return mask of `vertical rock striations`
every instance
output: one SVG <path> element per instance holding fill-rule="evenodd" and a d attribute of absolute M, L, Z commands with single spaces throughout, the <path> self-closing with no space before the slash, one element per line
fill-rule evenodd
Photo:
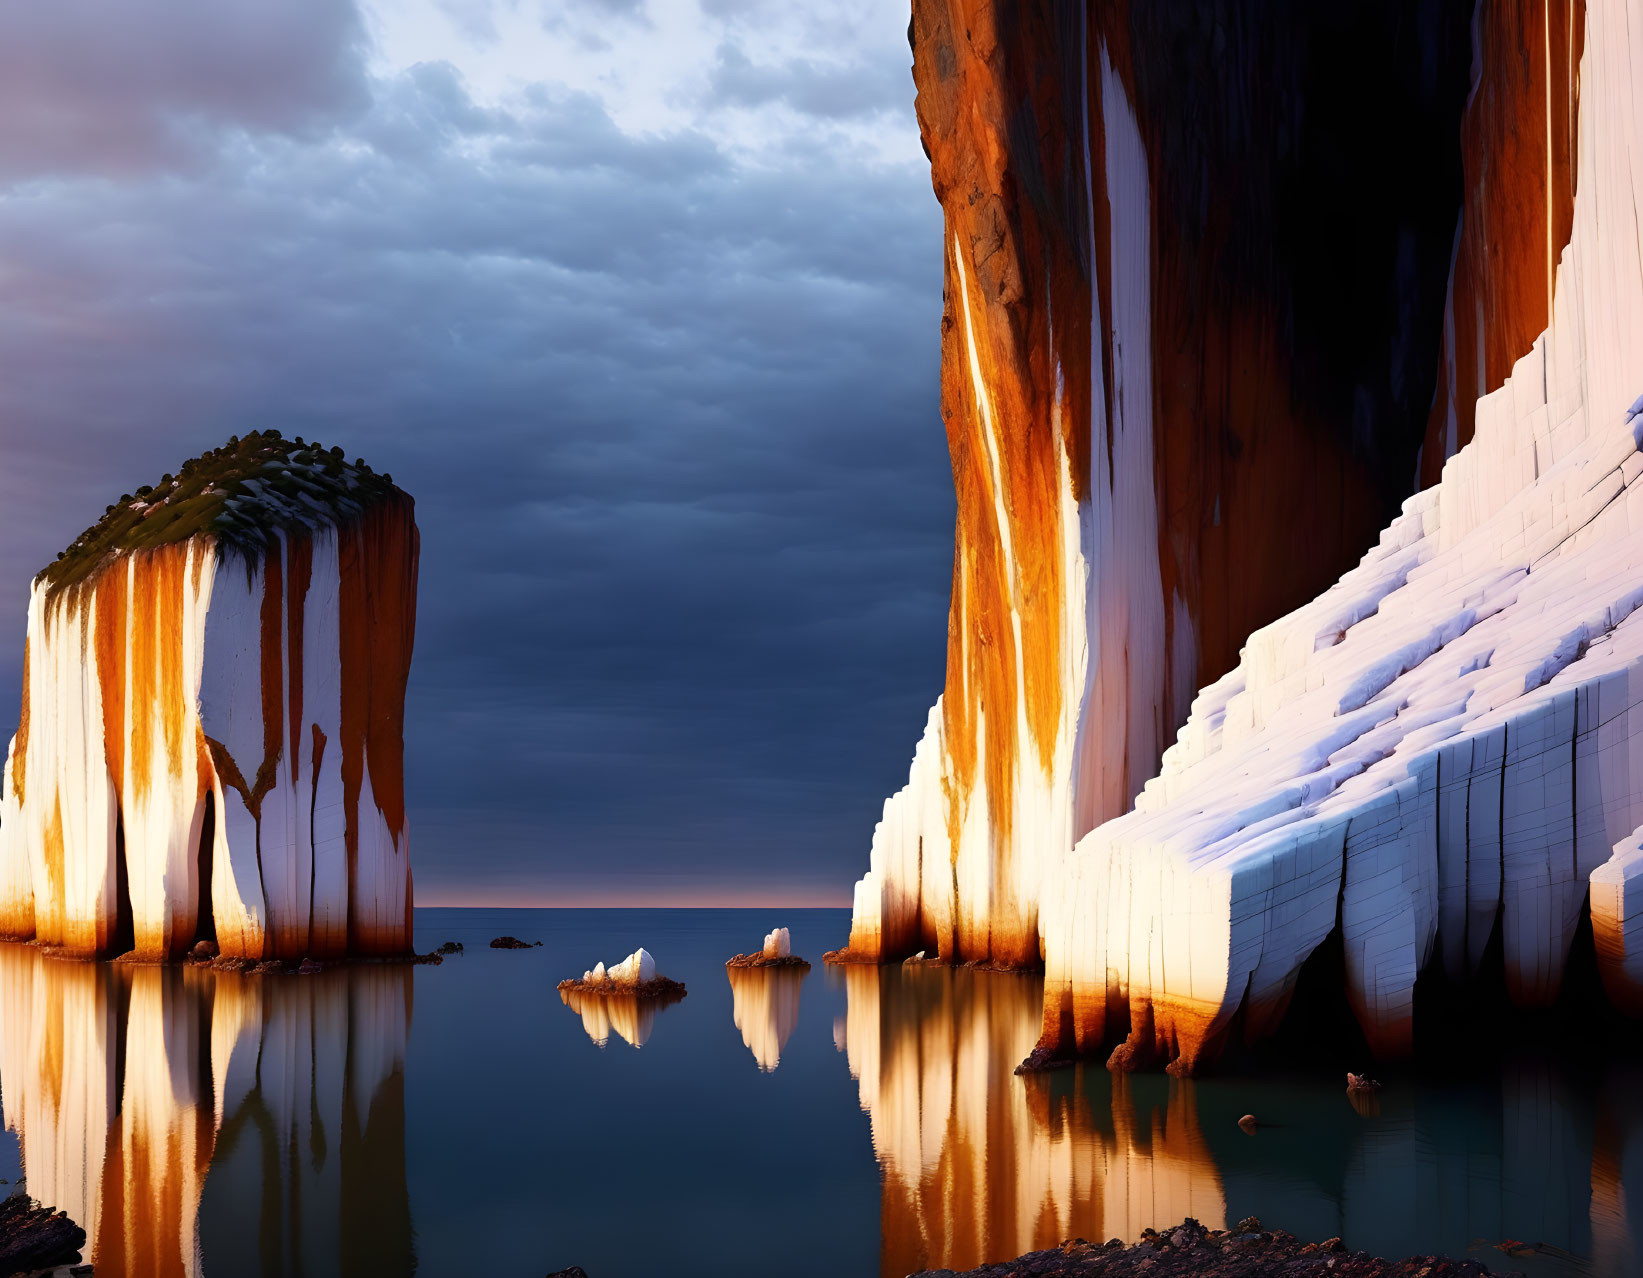
<path fill-rule="evenodd" d="M 1465 980 L 1499 943 L 1507 992 L 1521 1006 L 1554 1000 L 1588 898 L 1604 978 L 1619 1003 L 1637 1003 L 1643 980 L 1637 936 L 1643 809 L 1643 240 L 1643 144 L 1635 93 L 1643 78 L 1643 0 L 1593 0 L 1585 7 L 1573 224 L 1555 273 L 1550 322 L 1499 390 L 1477 401 L 1475 438 L 1445 464 L 1440 484 L 1410 499 L 1360 564 L 1314 601 L 1250 636 L 1238 667 L 1200 692 L 1186 726 L 1130 812 L 1091 832 L 1049 872 L 1042 923 L 1047 966 L 1044 1053 L 1089 1052 L 1128 1030 L 1115 1065 L 1158 1059 L 1185 1073 L 1213 1054 L 1241 1012 L 1245 1035 L 1261 1035 L 1282 1016 L 1304 959 L 1333 932 L 1344 945 L 1346 996 L 1377 1053 L 1410 1051 L 1415 978 L 1432 963 Z"/>
<path fill-rule="evenodd" d="M 1354 561 L 1411 487 L 1431 401 L 1462 180 L 1457 139 L 1470 62 L 1466 4 L 1012 5 L 998 0 L 915 0 L 911 30 L 920 125 L 945 216 L 942 399 L 958 506 L 946 683 L 915 753 L 908 785 L 887 803 L 857 895 L 848 956 L 873 962 L 927 948 L 953 959 L 1024 965 L 1039 960 L 1037 905 L 1045 860 L 1128 805 L 1186 714 L 1193 690 L 1231 667 L 1246 633 L 1304 601 Z"/>
<path fill-rule="evenodd" d="M 267 432 L 237 439 L 118 503 L 35 580 L 30 601 L 22 714 L 0 790 L 0 931 L 87 956 L 132 951 L 148 959 L 180 955 L 201 938 L 213 938 L 225 955 L 253 958 L 405 953 L 411 946 L 412 889 L 403 787 L 403 705 L 414 635 L 418 541 L 412 499 L 360 462 Z"/>
<path fill-rule="evenodd" d="M 1573 228 L 1581 58 L 1585 33 L 1585 0 L 1540 5 L 1478 0 L 1473 27 L 1473 85 L 1461 128 L 1465 191 L 1445 312 L 1440 371 L 1421 459 L 1421 487 L 1438 482 L 1444 461 L 1473 437 L 1476 401 L 1502 386 L 1513 366 L 1551 321 L 1556 266 Z"/>

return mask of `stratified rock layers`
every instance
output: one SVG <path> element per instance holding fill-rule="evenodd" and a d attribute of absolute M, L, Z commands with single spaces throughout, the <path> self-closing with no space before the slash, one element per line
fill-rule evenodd
<path fill-rule="evenodd" d="M 945 220 L 942 397 L 958 507 L 945 688 L 915 753 L 908 785 L 887 803 L 857 895 L 848 956 L 874 962 L 926 948 L 948 958 L 1020 965 L 1039 961 L 1038 900 L 1046 861 L 1128 806 L 1186 713 L 1194 689 L 1231 666 L 1248 631 L 1299 605 L 1353 562 L 1409 490 L 1431 403 L 1461 180 L 1457 138 L 1469 67 L 1468 15 L 1458 6 L 1009 6 L 993 0 L 916 0 L 911 31 L 919 118 Z"/>
<path fill-rule="evenodd" d="M 1643 139 L 1634 92 L 1643 79 L 1643 0 L 1595 0 L 1587 5 L 1579 81 L 1578 173 L 1569 243 L 1556 270 L 1551 322 L 1500 389 L 1476 403 L 1476 437 L 1445 465 L 1440 485 L 1411 498 L 1361 563 L 1312 603 L 1250 636 L 1238 667 L 1198 695 L 1188 722 L 1130 812 L 1093 831 L 1049 871 L 1042 916 L 1047 973 L 1044 1051 L 1097 1051 L 1110 1033 L 1129 1031 L 1115 1064 L 1162 1060 L 1184 1073 L 1213 1053 L 1241 1008 L 1245 1034 L 1260 1035 L 1281 1017 L 1304 959 L 1337 928 L 1345 954 L 1346 995 L 1375 1051 L 1392 1056 L 1411 1050 L 1414 981 L 1430 961 L 1465 980 L 1498 936 L 1507 990 L 1520 1006 L 1552 1001 L 1588 897 L 1606 983 L 1623 1003 L 1643 989 L 1634 868 L 1643 812 L 1643 434 L 1643 277 L 1637 187 L 1643 176 Z"/>
<path fill-rule="evenodd" d="M 37 579 L 30 601 L 22 719 L 8 758 L 0 804 L 0 931 L 88 957 L 132 950 L 149 959 L 181 955 L 201 937 L 214 937 L 224 955 L 249 958 L 399 954 L 411 949 L 412 888 L 403 787 L 403 706 L 414 635 L 418 541 L 411 499 L 394 490 L 344 517 L 303 510 L 311 524 L 272 529 L 254 553 L 207 530 L 170 543 L 115 552 L 77 580 Z"/>

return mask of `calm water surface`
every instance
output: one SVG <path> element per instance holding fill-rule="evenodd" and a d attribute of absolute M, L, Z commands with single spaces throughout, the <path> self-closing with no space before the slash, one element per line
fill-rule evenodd
<path fill-rule="evenodd" d="M 1190 1214 L 1216 1227 L 1250 1214 L 1294 1232 L 1391 1254 L 1443 1250 L 1538 1275 L 1643 1273 L 1633 1231 L 1643 1220 L 1643 1061 L 1577 1067 L 1548 1056 L 1513 1058 L 1458 1083 L 1411 1080 L 1388 1086 L 1375 1113 L 1354 1110 L 1338 1076 L 1181 1081 L 1084 1069 L 1023 1081 L 1011 1072 L 1036 1038 L 1040 982 L 1031 977 L 932 970 L 822 969 L 819 955 L 847 934 L 847 911 L 427 911 L 417 912 L 419 949 L 457 938 L 469 951 L 437 967 L 374 967 L 279 979 L 52 961 L 26 947 L 0 946 L 0 1079 L 5 1127 L 0 1174 L 84 1223 L 100 1275 L 533 1275 L 579 1263 L 595 1278 L 652 1275 L 901 1275 L 925 1266 L 965 1267 L 1073 1237 L 1126 1237 Z M 644 944 L 691 993 L 682 1003 L 650 1012 L 616 1002 L 567 1008 L 555 982 Z M 722 961 L 779 923 L 792 927 L 795 950 L 818 964 L 809 975 L 725 972 Z M 1492 1246 L 1507 1237 L 1546 1244 L 1539 1254 L 1509 1261 Z M 485 942 L 504 931 L 544 945 L 525 952 L 490 951 Z M 1248 1111 L 1270 1124 L 1248 1137 L 1235 1124 Z"/>

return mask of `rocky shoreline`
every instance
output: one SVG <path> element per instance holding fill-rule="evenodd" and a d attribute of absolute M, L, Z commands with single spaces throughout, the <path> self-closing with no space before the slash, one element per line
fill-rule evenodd
<path fill-rule="evenodd" d="M 81 1254 L 87 1242 L 85 1231 L 64 1213 L 42 1205 L 23 1193 L 15 1193 L 0 1202 L 0 1275 L 24 1274 L 67 1267 L 70 1274 L 91 1273 L 90 1266 L 80 1267 Z"/>
<path fill-rule="evenodd" d="M 1492 1270 L 1477 1261 L 1426 1255 L 1390 1260 L 1347 1250 L 1338 1238 L 1306 1243 L 1280 1230 L 1268 1231 L 1253 1216 L 1226 1230 L 1210 1230 L 1189 1218 L 1177 1227 L 1162 1232 L 1148 1229 L 1132 1247 L 1115 1239 L 1102 1244 L 1075 1239 L 1053 1249 L 1025 1254 L 1013 1260 L 960 1273 L 947 1269 L 922 1271 L 910 1278 L 1130 1278 L 1170 1278 L 1191 1275 L 1195 1278 L 1261 1278 L 1318 1275 L 1330 1278 L 1498 1278 L 1515 1278 L 1510 1272 Z"/>

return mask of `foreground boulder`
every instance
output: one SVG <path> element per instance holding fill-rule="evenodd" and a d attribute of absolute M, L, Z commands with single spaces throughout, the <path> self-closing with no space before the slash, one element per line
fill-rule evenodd
<path fill-rule="evenodd" d="M 0 1276 L 26 1273 L 60 1266 L 77 1265 L 87 1241 L 85 1231 L 65 1214 L 40 1205 L 23 1193 L 15 1193 L 0 1202 Z"/>

